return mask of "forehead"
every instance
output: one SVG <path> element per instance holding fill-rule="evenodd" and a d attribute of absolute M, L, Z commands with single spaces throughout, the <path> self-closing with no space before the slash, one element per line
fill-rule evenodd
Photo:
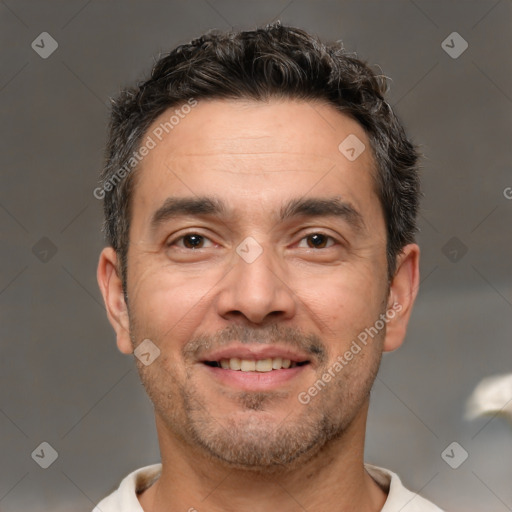
<path fill-rule="evenodd" d="M 287 99 L 271 99 L 267 101 L 237 100 L 219 100 L 200 100 L 195 107 L 187 108 L 182 107 L 172 108 L 160 115 L 146 133 L 153 137 L 157 145 L 164 146 L 171 150 L 173 156 L 206 154 L 210 150 L 223 152 L 227 154 L 284 152 L 285 153 L 301 153 L 326 158 L 332 157 L 333 150 L 337 151 L 342 136 L 352 134 L 367 143 L 367 135 L 358 122 L 329 105 L 315 101 L 303 101 Z"/>
<path fill-rule="evenodd" d="M 375 199 L 374 164 L 367 135 L 359 123 L 331 106 L 317 102 L 273 99 L 265 102 L 242 100 L 201 100 L 193 107 L 181 110 L 177 106 L 163 113 L 148 129 L 143 141 L 151 140 L 152 148 L 141 162 L 132 199 L 134 207 L 140 211 L 155 209 L 170 195 L 186 196 L 222 195 L 236 207 L 246 211 L 250 210 L 250 201 L 256 197 L 260 206 L 268 206 L 284 197 L 304 196 L 310 192 L 339 195 L 355 204 Z"/>

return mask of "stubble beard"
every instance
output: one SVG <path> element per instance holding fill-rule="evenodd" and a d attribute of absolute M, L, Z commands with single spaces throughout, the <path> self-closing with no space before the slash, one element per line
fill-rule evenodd
<path fill-rule="evenodd" d="M 364 377 L 347 367 L 307 404 L 301 404 L 296 397 L 282 392 L 235 392 L 230 397 L 239 404 L 240 414 L 227 417 L 216 417 L 215 408 L 204 399 L 189 377 L 182 383 L 175 376 L 175 372 L 162 366 L 151 368 L 138 364 L 141 380 L 154 405 L 156 414 L 160 417 L 167 431 L 188 445 L 190 449 L 229 469 L 241 469 L 269 475 L 285 471 L 291 471 L 319 455 L 335 441 L 341 439 L 350 428 L 354 420 L 367 403 L 372 385 L 378 372 L 381 358 L 380 354 L 365 361 Z M 289 403 L 295 401 L 294 409 L 277 424 L 268 410 L 275 410 L 277 402 Z M 319 368 L 316 378 L 324 373 Z"/>
<path fill-rule="evenodd" d="M 286 471 L 291 471 L 320 454 L 335 441 L 343 438 L 356 418 L 368 403 L 370 392 L 379 369 L 382 353 L 381 349 L 385 333 L 385 328 L 372 342 L 373 347 L 348 365 L 307 404 L 300 403 L 297 397 L 281 391 L 255 392 L 234 392 L 229 396 L 241 408 L 238 417 L 215 417 L 215 405 L 211 407 L 194 384 L 192 372 L 176 366 L 163 354 L 147 367 L 137 360 L 137 365 L 141 380 L 154 406 L 156 414 L 164 425 L 168 434 L 180 440 L 192 450 L 229 469 L 240 469 L 269 475 Z M 326 360 L 327 351 L 319 339 L 315 345 L 320 362 L 315 377 L 315 383 L 333 363 Z M 278 423 L 273 418 L 271 411 L 276 409 L 276 401 L 290 404 L 291 412 Z M 137 334 L 138 329 L 136 319 L 130 314 L 130 335 L 134 348 L 142 337 Z M 246 342 L 255 337 L 252 331 L 246 330 L 237 338 Z M 302 346 L 307 346 L 311 339 L 300 337 Z"/>

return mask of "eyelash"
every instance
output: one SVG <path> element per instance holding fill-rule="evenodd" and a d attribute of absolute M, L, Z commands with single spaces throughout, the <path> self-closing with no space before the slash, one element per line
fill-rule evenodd
<path fill-rule="evenodd" d="M 166 245 L 167 247 L 171 247 L 179 241 L 183 240 L 188 236 L 194 235 L 199 236 L 203 239 L 208 240 L 213 243 L 213 241 L 208 237 L 197 232 L 192 231 L 180 236 L 170 241 Z M 320 235 L 325 237 L 329 240 L 333 241 L 334 243 L 324 248 L 319 249 L 327 249 L 340 242 L 332 236 L 320 231 L 315 231 L 310 233 L 309 233 L 302 237 L 299 241 L 300 242 L 314 235 Z M 190 249 L 183 247 L 179 248 L 192 251 L 196 249 Z M 314 250 L 314 248 L 308 248 Z"/>
<path fill-rule="evenodd" d="M 195 235 L 203 238 L 212 242 L 210 238 L 205 236 L 200 233 L 191 231 L 191 232 L 186 233 L 175 239 L 170 241 L 166 244 L 167 248 L 172 246 L 177 242 L 185 239 L 186 237 Z M 190 250 L 194 250 L 192 249 L 188 249 L 184 247 L 180 247 L 180 248 Z"/>

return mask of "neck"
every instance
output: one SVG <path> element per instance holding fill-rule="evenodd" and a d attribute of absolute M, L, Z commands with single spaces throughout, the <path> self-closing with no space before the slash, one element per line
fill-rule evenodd
<path fill-rule="evenodd" d="M 162 457 L 162 474 L 156 483 L 138 497 L 145 512 L 205 511 L 212 512 L 265 512 L 269 510 L 277 510 L 285 512 L 330 510 L 338 512 L 346 512 L 356 510 L 363 512 L 376 512 L 382 509 L 387 496 L 366 472 L 363 463 L 365 426 L 367 406 L 345 432 L 342 437 L 331 442 L 308 460 L 299 461 L 293 468 L 283 468 L 278 471 L 269 472 L 227 467 L 219 460 L 210 458 L 174 436 L 157 417 L 157 427 Z"/>

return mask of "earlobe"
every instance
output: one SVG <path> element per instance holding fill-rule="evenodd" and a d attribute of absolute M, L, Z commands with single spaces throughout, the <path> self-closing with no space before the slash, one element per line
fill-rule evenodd
<path fill-rule="evenodd" d="M 112 247 L 107 247 L 102 250 L 100 256 L 97 271 L 97 279 L 105 304 L 108 318 L 116 333 L 118 349 L 123 353 L 127 354 L 131 354 L 133 350 L 129 333 L 129 319 L 127 307 L 124 298 L 121 279 L 118 274 L 118 263 L 117 254 Z"/>
<path fill-rule="evenodd" d="M 403 248 L 401 253 L 397 257 L 397 269 L 390 286 L 390 291 L 388 299 L 387 312 L 388 321 L 386 327 L 386 335 L 383 348 L 384 351 L 392 351 L 398 348 L 404 341 L 411 312 L 418 292 L 419 282 L 419 264 L 420 250 L 417 244 L 409 244 Z"/>

